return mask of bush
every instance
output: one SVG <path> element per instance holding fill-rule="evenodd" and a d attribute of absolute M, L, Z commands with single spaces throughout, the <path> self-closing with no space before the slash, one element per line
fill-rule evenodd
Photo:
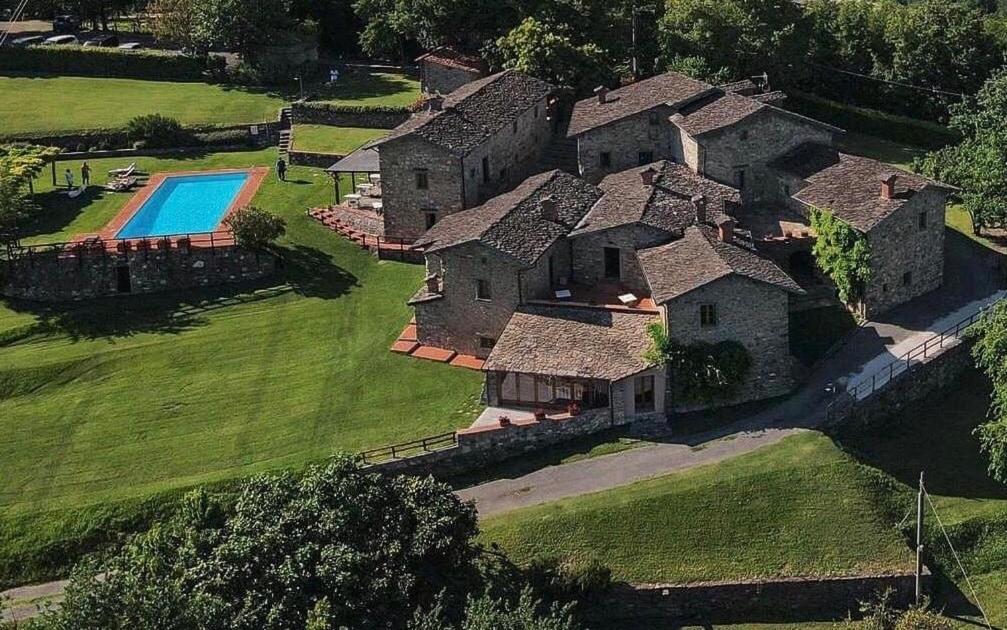
<path fill-rule="evenodd" d="M 7 47 L 0 49 L 0 71 L 107 77 L 178 81 L 200 81 L 211 75 L 219 74 L 223 70 L 224 59 L 212 57 L 195 57 L 154 50 L 126 51 L 108 48 L 67 46 L 31 46 L 26 48 Z"/>
<path fill-rule="evenodd" d="M 264 248 L 284 234 L 286 225 L 284 219 L 252 205 L 239 210 L 226 219 L 224 223 L 230 229 L 239 245 L 253 249 Z"/>
<path fill-rule="evenodd" d="M 133 118 L 127 123 L 126 130 L 127 139 L 133 142 L 134 148 L 139 143 L 148 148 L 168 148 L 188 145 L 194 143 L 191 132 L 187 131 L 177 120 L 158 114 L 150 114 Z"/>
<path fill-rule="evenodd" d="M 243 129 L 227 129 L 225 130 L 203 132 L 194 134 L 194 138 L 197 144 L 205 146 L 244 146 L 253 144 L 252 139 L 247 130 Z"/>

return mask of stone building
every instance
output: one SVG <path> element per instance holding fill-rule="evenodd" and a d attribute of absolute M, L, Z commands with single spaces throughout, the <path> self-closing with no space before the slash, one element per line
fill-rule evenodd
<path fill-rule="evenodd" d="M 487 75 L 485 63 L 477 57 L 465 54 L 452 47 L 442 46 L 422 55 L 415 60 L 420 70 L 421 91 L 426 94 L 448 94 L 469 83 Z"/>
<path fill-rule="evenodd" d="M 877 161 L 841 153 L 832 147 L 810 144 L 797 149 L 774 163 L 778 184 L 776 193 L 781 202 L 807 216 L 812 208 L 827 211 L 866 237 L 871 253 L 871 279 L 859 306 L 863 315 L 869 318 L 940 287 L 943 281 L 945 210 L 951 187 L 918 175 L 896 169 Z"/>
<path fill-rule="evenodd" d="M 467 84 L 443 98 L 430 98 L 428 110 L 416 114 L 388 135 L 365 146 L 363 150 L 377 148 L 380 173 L 382 236 L 412 242 L 447 215 L 475 206 L 493 196 L 510 190 L 534 172 L 543 150 L 551 138 L 548 99 L 554 88 L 549 84 L 514 71 L 505 71 Z"/>

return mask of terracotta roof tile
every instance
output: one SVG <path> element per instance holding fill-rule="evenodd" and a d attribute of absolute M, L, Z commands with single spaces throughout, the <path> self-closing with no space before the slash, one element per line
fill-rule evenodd
<path fill-rule="evenodd" d="M 443 46 L 434 49 L 416 58 L 415 62 L 429 62 L 470 71 L 477 73 L 484 73 L 486 70 L 486 65 L 480 57 L 465 54 L 450 46 Z"/>
<path fill-rule="evenodd" d="M 804 292 L 790 277 L 771 261 L 740 243 L 725 243 L 718 238 L 716 231 L 710 228 L 693 226 L 687 229 L 683 238 L 664 245 L 638 251 L 638 257 L 652 291 L 653 299 L 659 304 L 663 304 L 712 282 L 731 275 L 736 275 L 777 286 L 784 290 L 796 293 Z"/>
<path fill-rule="evenodd" d="M 615 312 L 599 309 L 526 306 L 515 312 L 486 362 L 484 370 L 599 379 L 614 381 L 631 376 L 652 367 L 643 357 L 650 344 L 647 328 L 650 323 L 658 321 L 653 315 Z"/>
<path fill-rule="evenodd" d="M 676 108 L 681 104 L 708 93 L 716 88 L 708 84 L 674 72 L 669 72 L 607 92 L 606 103 L 599 103 L 598 98 L 593 97 L 579 101 L 574 106 L 568 131 L 568 135 L 572 137 L 593 129 L 666 104 Z"/>

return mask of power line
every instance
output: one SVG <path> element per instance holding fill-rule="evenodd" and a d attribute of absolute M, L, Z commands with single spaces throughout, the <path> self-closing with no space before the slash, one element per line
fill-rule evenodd
<path fill-rule="evenodd" d="M 945 527 L 928 492 L 924 488 L 923 492 L 926 497 L 932 511 L 942 531 L 944 537 L 954 557 L 970 591 L 977 607 L 979 610 L 988 629 L 992 628 L 988 617 L 980 602 L 975 590 L 959 556 L 952 543 Z"/>
<path fill-rule="evenodd" d="M 0 36 L 0 47 L 4 44 L 8 36 L 12 30 L 16 21 L 20 20 L 20 17 L 24 14 L 28 1 L 29 0 L 21 0 L 19 5 L 15 9 L 11 16 L 10 22 L 8 23 L 8 27 Z"/>
<path fill-rule="evenodd" d="M 953 96 L 961 98 L 965 97 L 964 93 L 956 92 L 921 86 L 914 85 L 909 83 L 889 80 L 848 70 L 813 63 L 805 61 L 804 64 L 812 67 L 856 77 L 877 82 L 929 93 Z"/>

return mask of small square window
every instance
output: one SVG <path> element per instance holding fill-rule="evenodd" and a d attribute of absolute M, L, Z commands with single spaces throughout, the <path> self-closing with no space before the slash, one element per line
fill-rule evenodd
<path fill-rule="evenodd" d="M 642 166 L 643 165 L 649 164 L 654 161 L 653 156 L 653 152 L 649 151 L 643 151 L 638 153 L 638 164 Z"/>
<path fill-rule="evenodd" d="M 539 116 L 539 107 L 536 105 L 534 108 L 533 113 L 534 111 L 534 118 L 536 118 L 536 120 Z"/>
<path fill-rule="evenodd" d="M 611 152 L 601 152 L 599 156 L 599 162 L 601 168 L 611 168 Z"/>
<path fill-rule="evenodd" d="M 428 173 L 425 171 L 416 171 L 415 175 L 416 181 L 416 188 L 420 190 L 425 190 L 429 188 Z"/>
<path fill-rule="evenodd" d="M 488 157 L 482 157 L 482 171 L 483 181 L 488 183 L 491 180 L 489 159 Z"/>
<path fill-rule="evenodd" d="M 790 196 L 791 194 L 791 189 L 789 184 L 784 184 L 783 189 L 784 195 L 786 196 Z"/>
<path fill-rule="evenodd" d="M 903 274 L 902 279 L 902 283 L 905 287 L 911 285 L 913 280 L 912 276 L 912 272 L 908 271 Z"/>
<path fill-rule="evenodd" d="M 653 412 L 655 409 L 655 379 L 653 375 L 649 375 L 635 378 L 634 389 L 634 400 L 636 413 L 642 413 Z"/>
<path fill-rule="evenodd" d="M 882 287 L 882 291 L 885 293 L 887 293 L 889 289 L 889 285 L 887 283 L 883 283 Z"/>
<path fill-rule="evenodd" d="M 519 121 L 515 120 L 512 123 L 512 133 L 516 134 L 518 130 L 518 122 Z"/>
<path fill-rule="evenodd" d="M 500 170 L 499 175 L 499 180 L 502 181 L 506 182 L 508 178 L 508 168 L 504 168 Z"/>
<path fill-rule="evenodd" d="M 427 230 L 431 229 L 437 222 L 437 215 L 436 211 L 425 211 L 425 224 Z"/>
<path fill-rule="evenodd" d="M 490 283 L 488 280 L 478 279 L 477 284 L 476 299 L 479 300 L 487 301 L 491 300 L 491 292 Z"/>
<path fill-rule="evenodd" d="M 651 111 L 649 114 L 649 124 L 652 126 L 656 126 L 660 124 L 659 113 L 655 111 Z"/>
<path fill-rule="evenodd" d="M 745 187 L 746 171 L 742 169 L 743 170 L 737 170 L 735 174 L 736 185 L 739 190 L 743 190 Z"/>
<path fill-rule="evenodd" d="M 494 348 L 496 343 L 495 339 L 487 337 L 479 336 L 479 342 L 480 348 L 486 350 L 490 350 Z"/>
<path fill-rule="evenodd" d="M 749 132 L 746 130 L 744 130 L 740 132 L 740 139 L 743 141 L 747 141 L 749 138 Z"/>
<path fill-rule="evenodd" d="M 919 230 L 924 230 L 927 228 L 928 220 L 926 211 L 921 211 L 918 216 L 918 226 Z"/>
<path fill-rule="evenodd" d="M 701 327 L 713 327 L 717 325 L 717 309 L 715 304 L 704 304 L 700 306 L 700 320 Z"/>

